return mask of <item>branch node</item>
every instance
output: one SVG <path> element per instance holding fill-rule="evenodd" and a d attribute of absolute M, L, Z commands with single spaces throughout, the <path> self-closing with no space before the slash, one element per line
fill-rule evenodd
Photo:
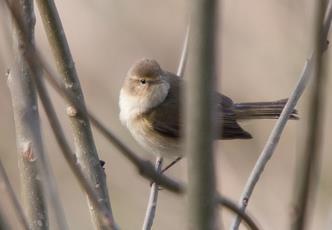
<path fill-rule="evenodd" d="M 23 158 L 31 162 L 37 161 L 35 160 L 37 159 L 32 149 L 32 147 L 31 142 L 24 142 L 22 146 L 22 154 Z"/>
<path fill-rule="evenodd" d="M 66 110 L 67 115 L 70 117 L 76 117 L 78 113 L 76 108 L 72 106 L 68 106 Z"/>

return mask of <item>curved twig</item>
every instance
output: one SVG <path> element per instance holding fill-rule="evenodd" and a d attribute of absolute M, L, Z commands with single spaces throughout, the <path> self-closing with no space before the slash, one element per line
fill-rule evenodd
<path fill-rule="evenodd" d="M 248 203 L 255 186 L 264 170 L 267 163 L 271 157 L 278 143 L 282 132 L 290 115 L 294 109 L 305 88 L 307 85 L 309 80 L 312 75 L 313 69 L 316 63 L 315 63 L 317 52 L 315 52 L 305 63 L 302 73 L 296 86 L 288 100 L 267 141 L 248 179 L 243 192 L 241 196 L 239 204 L 243 212 L 248 204 Z M 323 30 L 322 36 L 326 36 L 321 38 L 322 43 L 322 49 L 326 48 L 326 42 L 327 36 L 331 21 L 331 8 L 329 8 L 326 15 L 327 15 Z M 241 219 L 238 215 L 233 223 L 232 229 L 237 230 L 241 220 Z"/>

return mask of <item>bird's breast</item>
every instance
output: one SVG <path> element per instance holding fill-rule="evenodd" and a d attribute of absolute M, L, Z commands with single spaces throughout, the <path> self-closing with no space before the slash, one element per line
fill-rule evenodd
<path fill-rule="evenodd" d="M 149 152 L 155 154 L 159 156 L 168 157 L 175 157 L 182 156 L 182 148 L 181 141 L 177 139 L 164 136 L 154 130 L 152 125 L 150 121 L 143 116 L 128 120 L 127 122 L 127 126 L 132 135 L 139 144 Z"/>

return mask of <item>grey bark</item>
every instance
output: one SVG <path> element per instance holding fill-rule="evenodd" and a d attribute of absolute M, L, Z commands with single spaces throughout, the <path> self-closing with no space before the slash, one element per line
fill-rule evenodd
<path fill-rule="evenodd" d="M 38 164 L 41 160 L 42 150 L 40 127 L 36 93 L 34 87 L 30 74 L 29 67 L 23 53 L 26 52 L 26 47 L 24 42 L 22 42 L 22 34 L 20 30 L 13 28 L 13 44 L 15 59 L 14 63 L 8 78 L 8 84 L 11 94 L 16 133 L 16 137 L 22 194 L 23 200 L 28 222 L 31 229 L 48 229 L 48 222 L 47 209 L 42 187 L 41 176 L 38 169 Z M 30 0 L 25 0 L 15 5 L 17 10 L 22 18 L 27 37 L 27 42 L 34 44 L 34 29 L 35 19 L 33 13 L 33 2 Z"/>
<path fill-rule="evenodd" d="M 213 147 L 214 130 L 213 125 L 215 110 L 213 100 L 213 93 L 215 89 L 216 82 L 215 75 L 215 33 L 216 13 L 217 3 L 213 0 L 198 0 L 193 2 L 193 18 L 191 26 L 190 45 L 190 50 L 186 77 L 185 112 L 186 155 L 188 159 L 188 211 L 189 219 L 188 228 L 194 230 L 203 230 L 216 229 L 216 206 L 215 197 L 216 189 Z"/>
<path fill-rule="evenodd" d="M 86 112 L 84 99 L 75 67 L 63 28 L 54 1 L 50 0 L 37 0 L 38 5 L 43 23 L 45 29 L 56 61 L 57 67 L 62 74 L 64 83 L 67 91 L 69 91 L 75 95 L 75 99 L 82 105 L 83 113 L 77 113 L 77 111 L 74 104 L 69 104 L 66 112 L 75 111 L 74 113 L 68 113 L 73 133 L 77 158 L 86 178 L 90 181 L 91 185 L 95 188 L 99 201 L 111 211 L 111 209 L 106 182 L 105 174 L 100 164 L 92 134 L 89 121 Z M 96 211 L 97 208 L 88 197 L 91 215 L 96 229 L 104 229 L 103 224 Z"/>

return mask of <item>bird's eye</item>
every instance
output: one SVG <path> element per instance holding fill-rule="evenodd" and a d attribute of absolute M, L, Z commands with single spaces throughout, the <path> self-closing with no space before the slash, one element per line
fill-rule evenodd
<path fill-rule="evenodd" d="M 146 84 L 146 80 L 144 79 L 140 79 L 140 83 L 142 84 Z"/>

